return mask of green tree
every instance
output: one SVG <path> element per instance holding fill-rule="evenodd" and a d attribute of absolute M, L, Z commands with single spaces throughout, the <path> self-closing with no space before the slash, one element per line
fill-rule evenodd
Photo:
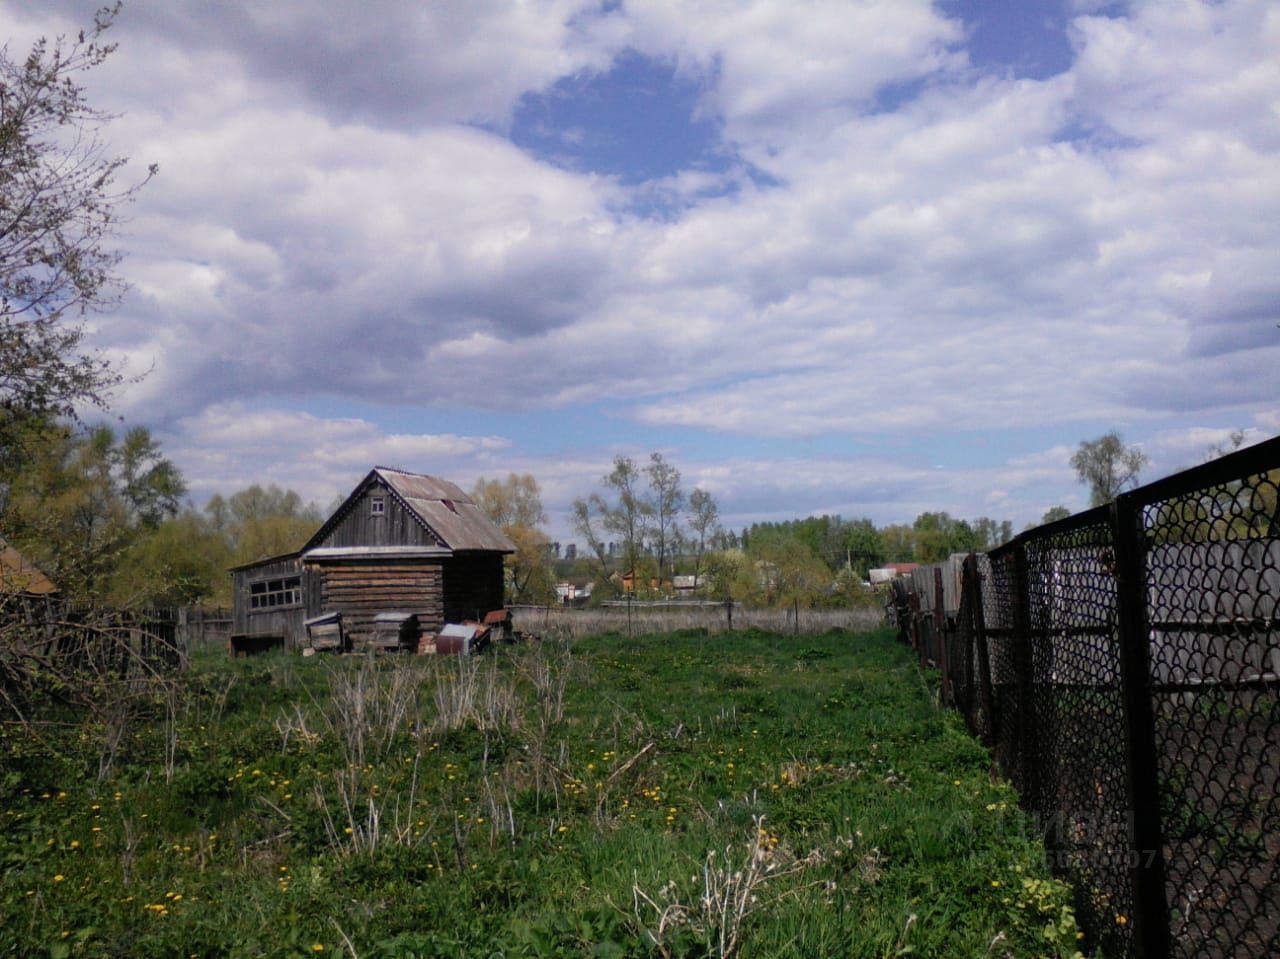
<path fill-rule="evenodd" d="M 505 559 L 510 602 L 548 602 L 554 595 L 553 572 L 548 562 L 550 540 L 539 527 L 546 522 L 539 485 L 531 474 L 517 474 L 512 472 L 504 480 L 479 478 L 470 494 L 480 509 L 503 531 L 516 547 L 516 552 Z"/>
<path fill-rule="evenodd" d="M 0 49 L 0 448 L 11 458 L 25 450 L 17 444 L 30 435 L 22 425 L 31 418 L 74 417 L 82 404 L 106 407 L 109 392 L 122 378 L 106 359 L 85 347 L 84 315 L 116 304 L 124 286 L 115 272 L 121 256 L 112 246 L 125 206 L 155 171 L 154 165 L 142 182 L 121 186 L 116 181 L 126 159 L 104 154 L 101 132 L 111 117 L 88 104 L 80 77 L 101 64 L 116 48 L 101 39 L 120 9 L 118 5 L 98 11 L 92 27 L 75 38 L 39 39 L 23 59 L 12 58 L 7 48 Z"/>
<path fill-rule="evenodd" d="M 978 540 L 971 526 L 965 521 L 956 519 L 944 512 L 926 512 L 919 515 L 913 525 L 916 549 L 916 561 L 924 563 L 941 562 L 953 553 L 968 552 L 979 548 Z"/>
<path fill-rule="evenodd" d="M 1010 520 L 999 521 L 984 516 L 974 520 L 971 526 L 975 541 L 975 549 L 983 551 L 993 549 L 1007 542 L 1013 538 L 1013 524 Z"/>
<path fill-rule="evenodd" d="M 608 511 L 608 507 L 601 494 L 593 493 L 585 497 L 577 498 L 572 502 L 570 516 L 571 526 L 584 540 L 595 567 L 594 574 L 598 583 L 606 581 L 608 576 L 608 556 L 602 533 Z"/>
<path fill-rule="evenodd" d="M 884 554 L 884 562 L 902 563 L 917 562 L 917 533 L 912 527 L 904 524 L 891 524 L 882 528 L 879 532 Z"/>
<path fill-rule="evenodd" d="M 187 488 L 177 468 L 160 453 L 159 447 L 145 428 L 131 428 L 121 438 L 107 425 L 79 432 L 64 424 L 50 425 L 22 468 L 9 475 L 9 494 L 3 519 L 14 540 L 48 572 L 63 591 L 78 599 L 121 602 L 154 598 L 120 589 L 127 551 L 177 513 Z"/>
<path fill-rule="evenodd" d="M 225 513 L 229 515 L 229 529 L 233 564 L 238 565 L 294 552 L 301 548 L 323 522 L 319 509 L 314 503 L 304 503 L 300 495 L 291 489 L 282 489 L 273 484 L 266 487 L 254 484 L 233 494 L 225 502 Z M 206 515 L 211 505 L 216 512 L 223 512 L 223 505 L 219 497 L 206 507 Z"/>
<path fill-rule="evenodd" d="M 1043 515 L 1041 520 L 1041 524 L 1048 524 L 1059 520 L 1068 518 L 1072 512 L 1066 507 L 1059 504 L 1048 509 Z"/>
<path fill-rule="evenodd" d="M 1091 506 L 1105 505 L 1113 500 L 1122 492 L 1137 485 L 1139 473 L 1148 462 L 1146 455 L 1137 447 L 1125 445 L 1120 435 L 1113 431 L 1091 441 L 1082 441 L 1070 460 L 1080 482 L 1089 486 Z"/>

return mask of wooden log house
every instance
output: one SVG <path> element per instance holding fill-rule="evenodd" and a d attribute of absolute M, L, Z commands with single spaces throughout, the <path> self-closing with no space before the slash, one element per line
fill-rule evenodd
<path fill-rule="evenodd" d="M 446 623 L 479 618 L 503 606 L 503 558 L 516 547 L 456 485 L 438 478 L 378 466 L 370 472 L 300 551 L 232 568 L 234 594 L 233 633 L 242 636 L 280 636 L 289 650 L 307 645 L 306 620 L 327 613 L 340 612 L 347 643 L 357 648 L 372 642 L 375 617 L 380 613 L 416 614 L 423 633 L 438 633 Z"/>

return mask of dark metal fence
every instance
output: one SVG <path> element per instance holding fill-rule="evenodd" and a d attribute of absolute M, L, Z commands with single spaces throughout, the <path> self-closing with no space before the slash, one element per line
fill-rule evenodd
<path fill-rule="evenodd" d="M 1053 866 L 1076 887 L 1078 919 L 1091 947 L 1112 957 L 1280 957 L 1280 440 L 1274 440 L 1122 495 L 1116 502 L 1025 533 L 996 551 L 964 561 L 959 604 L 936 626 L 943 598 L 940 583 L 931 616 L 902 616 L 904 636 L 944 672 L 944 695 L 983 740 L 1042 827 Z"/>

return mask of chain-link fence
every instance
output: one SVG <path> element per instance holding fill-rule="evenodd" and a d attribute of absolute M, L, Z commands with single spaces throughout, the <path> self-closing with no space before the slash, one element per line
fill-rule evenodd
<path fill-rule="evenodd" d="M 1025 533 L 987 556 L 968 557 L 960 573 L 960 600 L 939 617 L 944 591 L 921 603 L 921 576 L 900 592 L 903 637 L 944 672 L 944 694 L 984 741 L 1041 825 L 1052 864 L 1076 886 L 1078 919 L 1092 949 L 1113 957 L 1280 957 L 1280 536 L 1280 440 L 1274 440 L 1122 495 L 1113 503 Z"/>

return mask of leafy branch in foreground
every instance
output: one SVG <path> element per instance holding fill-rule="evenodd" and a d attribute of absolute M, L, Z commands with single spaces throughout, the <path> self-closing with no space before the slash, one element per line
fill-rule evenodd
<path fill-rule="evenodd" d="M 100 311 L 116 304 L 126 287 L 115 271 L 122 255 L 113 246 L 125 206 L 157 171 L 153 164 L 141 181 L 121 186 L 116 180 L 127 159 L 108 154 L 100 133 L 113 116 L 89 104 L 79 78 L 104 62 L 116 48 L 101 39 L 120 10 L 120 4 L 98 10 L 92 27 L 73 38 L 39 39 L 24 59 L 15 59 L 7 47 L 0 49 L 0 436 L 6 437 L 29 416 L 74 416 L 77 406 L 87 403 L 104 409 L 110 389 L 120 383 L 121 376 L 102 355 L 84 350 L 84 325 L 66 317 Z"/>

